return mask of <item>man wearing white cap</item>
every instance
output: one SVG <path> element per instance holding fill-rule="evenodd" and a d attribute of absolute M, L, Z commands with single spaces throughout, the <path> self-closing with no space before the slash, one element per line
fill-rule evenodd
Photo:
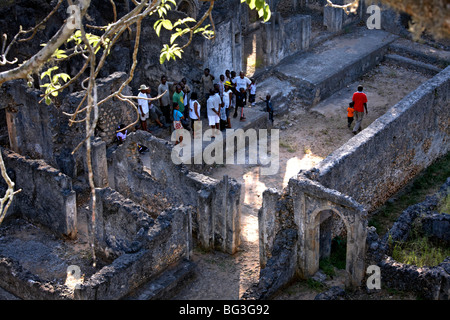
<path fill-rule="evenodd" d="M 150 101 L 146 100 L 147 96 L 147 91 L 149 88 L 145 85 L 144 84 L 140 86 L 139 91 L 140 91 L 138 95 L 138 110 L 139 110 L 141 126 L 142 130 L 148 131 L 147 128 L 147 120 L 149 117 L 149 102 Z"/>

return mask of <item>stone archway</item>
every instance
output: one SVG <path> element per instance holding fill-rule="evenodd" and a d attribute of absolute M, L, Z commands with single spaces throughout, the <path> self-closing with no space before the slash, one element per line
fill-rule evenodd
<path fill-rule="evenodd" d="M 316 245 L 314 248 L 314 256 L 319 258 L 314 261 L 317 264 L 319 264 L 319 260 L 330 258 L 332 254 L 332 250 L 333 238 L 338 235 L 345 234 L 345 238 L 347 238 L 348 232 L 349 227 L 347 221 L 343 219 L 341 215 L 337 211 L 333 209 L 325 208 L 316 214 L 314 221 L 312 222 L 314 226 L 314 237 Z"/>
<path fill-rule="evenodd" d="M 349 286 L 359 286 L 365 274 L 364 264 L 365 246 L 367 231 L 367 214 L 364 208 L 352 199 L 337 192 L 326 188 L 314 181 L 307 179 L 291 179 L 290 183 L 291 193 L 294 199 L 294 213 L 299 237 L 297 250 L 298 254 L 297 259 L 297 273 L 302 278 L 307 278 L 312 276 L 319 270 L 320 248 L 320 225 L 323 220 L 322 213 L 331 212 L 339 216 L 345 227 L 347 235 L 346 266 L 347 279 L 345 283 Z"/>

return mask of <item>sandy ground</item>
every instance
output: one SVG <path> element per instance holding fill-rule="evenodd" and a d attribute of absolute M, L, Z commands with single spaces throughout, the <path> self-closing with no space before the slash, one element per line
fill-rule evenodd
<path fill-rule="evenodd" d="M 174 298 L 195 300 L 222 299 L 232 300 L 239 299 L 250 286 L 258 281 L 259 271 L 258 224 L 257 215 L 262 203 L 262 192 L 269 187 L 283 190 L 290 178 L 302 169 L 310 169 L 333 151 L 354 137 L 351 130 L 347 128 L 347 107 L 358 84 L 362 84 L 368 97 L 368 114 L 363 121 L 363 129 L 405 96 L 429 78 L 419 73 L 386 64 L 381 64 L 356 82 L 341 90 L 308 111 L 294 102 L 291 107 L 289 114 L 275 119 L 274 128 L 280 128 L 280 169 L 276 175 L 261 175 L 259 166 L 241 165 L 227 165 L 215 168 L 209 173 L 213 178 L 221 179 L 225 174 L 241 183 L 242 187 L 241 201 L 242 205 L 241 220 L 242 239 L 240 249 L 234 256 L 216 252 L 214 254 L 195 251 L 192 259 L 197 263 L 197 278 Z M 314 299 L 318 291 L 308 288 L 305 282 L 298 282 L 279 293 L 275 299 L 300 299 L 305 300 Z M 405 296 L 386 293 L 369 296 L 363 292 L 354 294 L 357 299 L 405 299 Z M 338 276 L 326 283 L 327 286 L 342 284 L 342 277 Z"/>

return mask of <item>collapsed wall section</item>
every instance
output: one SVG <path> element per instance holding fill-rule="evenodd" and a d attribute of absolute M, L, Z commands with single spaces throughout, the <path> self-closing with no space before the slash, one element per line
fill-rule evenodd
<path fill-rule="evenodd" d="M 69 124 L 70 117 L 65 114 L 73 114 L 84 97 L 85 91 L 75 92 L 68 94 L 64 91 L 55 99 L 54 104 L 48 105 L 42 102 L 41 91 L 27 87 L 23 81 L 17 80 L 3 85 L 0 89 L 0 102 L 6 110 L 6 116 L 10 146 L 13 151 L 33 159 L 43 159 L 50 165 L 60 170 L 65 174 L 73 178 L 88 171 L 85 156 L 85 149 L 84 144 L 78 152 L 81 156 L 73 155 L 72 152 L 85 137 L 85 130 L 84 123 Z M 114 98 L 99 106 L 99 118 L 96 129 L 95 135 L 100 137 L 109 147 L 115 139 L 117 126 L 122 123 L 132 123 L 137 117 L 135 110 L 125 103 Z M 106 97 L 119 88 L 128 76 L 123 72 L 117 72 L 97 81 L 97 94 L 100 99 Z M 130 94 L 128 86 L 122 93 Z"/>
<path fill-rule="evenodd" d="M 240 184 L 232 179 L 226 178 L 218 180 L 190 171 L 183 165 L 176 165 L 172 158 L 172 144 L 164 140 L 157 138 L 146 132 L 139 130 L 128 136 L 126 141 L 114 151 L 112 169 L 115 190 L 150 210 L 155 206 L 162 206 L 169 207 L 174 204 L 181 204 L 193 208 L 192 215 L 192 230 L 201 246 L 206 249 L 219 249 L 225 252 L 235 253 L 240 243 L 240 228 L 239 224 L 240 212 Z M 138 144 L 147 147 L 149 152 L 143 155 L 138 152 Z"/>
<path fill-rule="evenodd" d="M 42 160 L 30 160 L 11 151 L 6 149 L 1 149 L 5 165 L 8 170 L 8 174 L 15 184 L 15 190 L 22 190 L 15 197 L 9 210 L 9 215 L 16 214 L 47 227 L 59 236 L 64 237 L 75 238 L 77 234 L 77 219 L 76 194 L 72 187 L 72 179 L 46 163 Z M 0 189 L 4 183 L 2 179 Z"/>

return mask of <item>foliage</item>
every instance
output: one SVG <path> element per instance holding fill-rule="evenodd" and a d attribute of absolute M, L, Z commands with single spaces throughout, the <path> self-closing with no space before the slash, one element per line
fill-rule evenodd
<path fill-rule="evenodd" d="M 335 276 L 336 273 L 334 268 L 335 268 L 333 264 L 331 263 L 330 258 L 323 258 L 325 259 L 320 259 L 319 263 L 319 267 L 326 275 L 331 277 Z"/>
<path fill-rule="evenodd" d="M 330 257 L 330 261 L 332 265 L 339 269 L 345 269 L 346 265 L 346 258 L 347 240 L 348 239 L 337 236 L 332 240 L 332 244 Z"/>
<path fill-rule="evenodd" d="M 324 290 L 327 287 L 324 284 L 311 278 L 308 278 L 306 281 L 308 288 L 319 292 Z"/>
<path fill-rule="evenodd" d="M 256 9 L 259 17 L 264 19 L 265 22 L 269 20 L 271 16 L 271 12 L 270 8 L 268 4 L 266 4 L 264 0 L 241 0 L 241 4 L 242 3 L 246 2 L 249 6 L 249 8 L 253 10 Z"/>
<path fill-rule="evenodd" d="M 405 242 L 393 242 L 392 256 L 396 261 L 407 264 L 414 265 L 418 267 L 422 267 L 427 266 L 431 267 L 440 264 L 446 257 L 450 256 L 450 248 L 446 247 L 442 247 L 433 243 L 425 236 L 420 236 Z"/>
<path fill-rule="evenodd" d="M 447 195 L 442 201 L 439 207 L 439 210 L 437 210 L 441 213 L 450 214 L 450 195 Z"/>
<path fill-rule="evenodd" d="M 410 206 L 420 202 L 424 200 L 426 196 L 435 193 L 439 187 L 443 184 L 450 175 L 450 153 L 448 153 L 437 160 L 421 173 L 402 190 L 397 195 L 395 201 L 388 201 L 377 210 L 369 222 L 369 226 L 376 226 L 378 234 L 384 234 L 398 218 L 402 212 Z"/>
<path fill-rule="evenodd" d="M 335 276 L 335 268 L 342 270 L 346 268 L 346 250 L 347 242 L 346 238 L 343 238 L 338 236 L 332 239 L 330 257 L 321 259 L 319 262 L 319 268 L 327 275 L 331 277 Z"/>

